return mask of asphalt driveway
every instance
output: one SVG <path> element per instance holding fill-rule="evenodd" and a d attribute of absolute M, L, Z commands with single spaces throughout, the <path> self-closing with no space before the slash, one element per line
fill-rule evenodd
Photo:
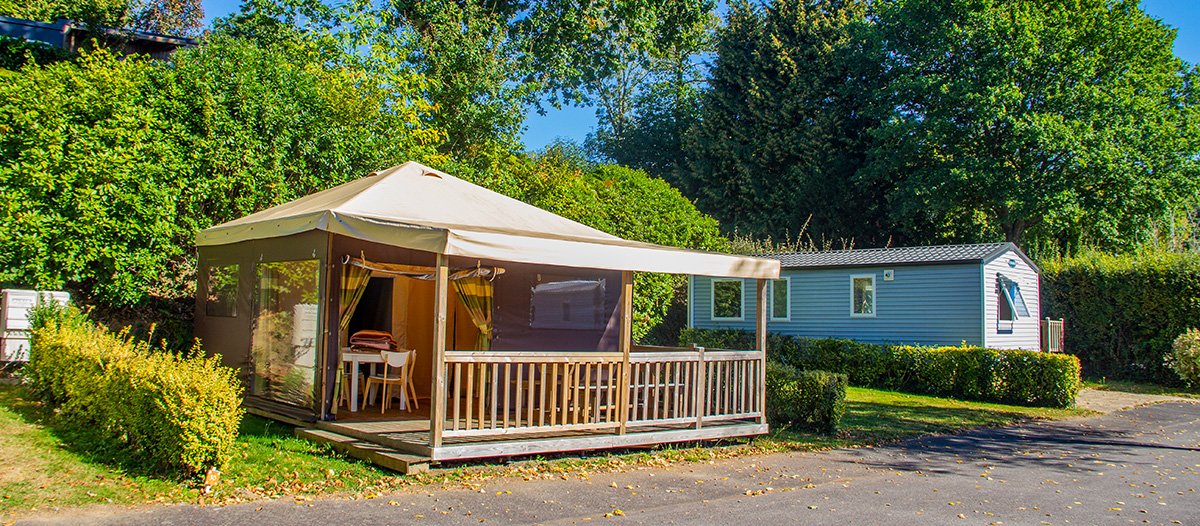
<path fill-rule="evenodd" d="M 16 524 L 159 525 L 229 525 L 308 524 L 337 525 L 418 524 L 839 524 L 1011 524 L 1179 524 L 1200 526 L 1200 404 L 1171 402 L 1070 421 L 1034 422 L 1010 428 L 981 430 L 961 435 L 925 438 L 887 447 L 800 454 L 780 454 L 670 467 L 528 480 L 510 479 L 490 482 L 475 490 L 425 487 L 364 500 L 273 501 L 217 507 L 176 506 L 145 511 L 23 520 Z"/>

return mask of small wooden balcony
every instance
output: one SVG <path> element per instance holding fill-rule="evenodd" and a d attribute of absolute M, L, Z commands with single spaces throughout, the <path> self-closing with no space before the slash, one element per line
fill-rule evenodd
<path fill-rule="evenodd" d="M 317 428 L 435 461 L 610 448 L 755 435 L 767 432 L 764 413 L 765 352 L 634 346 L 629 353 L 590 352 L 452 351 L 445 352 L 444 387 L 444 397 L 434 397 L 427 413 L 359 414 L 352 420 L 316 423 Z"/>

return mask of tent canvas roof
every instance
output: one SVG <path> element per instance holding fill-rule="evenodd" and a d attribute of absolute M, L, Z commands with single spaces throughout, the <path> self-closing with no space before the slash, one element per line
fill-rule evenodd
<path fill-rule="evenodd" d="M 625 240 L 414 162 L 410 162 L 202 231 L 197 236 L 197 246 L 223 245 L 251 240 L 286 236 L 312 230 L 322 230 L 373 242 L 454 256 L 574 267 L 754 278 L 778 278 L 781 263 L 771 259 L 696 251 Z"/>

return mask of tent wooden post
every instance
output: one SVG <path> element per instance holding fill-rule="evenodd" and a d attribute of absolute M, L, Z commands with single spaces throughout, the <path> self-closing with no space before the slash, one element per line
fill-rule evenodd
<path fill-rule="evenodd" d="M 633 271 L 623 271 L 620 300 L 621 326 L 618 348 L 623 355 L 618 386 L 618 396 L 617 407 L 620 423 L 619 434 L 625 435 L 630 412 L 629 405 L 630 377 L 630 355 L 632 343 L 633 277 Z"/>
<path fill-rule="evenodd" d="M 767 339 L 767 324 L 768 316 L 767 285 L 768 279 L 757 279 L 756 339 L 756 349 L 762 353 L 758 368 L 754 391 L 756 398 L 755 402 L 761 414 L 756 419 L 757 423 L 765 424 L 765 394 L 766 388 L 765 384 Z"/>
<path fill-rule="evenodd" d="M 435 448 L 441 447 L 445 419 L 447 391 L 446 364 L 446 341 L 448 298 L 448 256 L 438 253 L 435 281 L 433 360 L 433 382 L 430 404 L 430 447 Z"/>
<path fill-rule="evenodd" d="M 324 317 L 322 337 L 317 360 L 314 364 L 319 364 L 320 376 L 319 380 L 321 404 L 319 418 L 326 418 L 337 408 L 332 406 L 332 402 L 338 395 L 335 391 L 338 381 L 341 350 L 338 344 L 340 312 L 339 313 L 341 285 L 335 264 L 336 261 L 332 254 L 333 234 L 327 234 L 323 271 L 325 298 Z"/>

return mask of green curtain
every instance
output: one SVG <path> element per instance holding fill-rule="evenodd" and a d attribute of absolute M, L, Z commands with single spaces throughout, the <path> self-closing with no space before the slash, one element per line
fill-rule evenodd
<path fill-rule="evenodd" d="M 342 292 L 339 312 L 340 316 L 340 329 L 343 333 L 348 330 L 349 324 L 358 303 L 361 299 L 371 276 L 371 270 L 355 265 L 344 265 L 342 275 Z"/>
<path fill-rule="evenodd" d="M 490 350 L 493 328 L 492 316 L 493 294 L 494 287 L 491 281 L 482 277 L 471 277 L 453 281 L 456 290 L 462 303 L 466 308 L 475 326 L 479 329 L 480 333 L 477 339 L 476 350 Z"/>
<path fill-rule="evenodd" d="M 341 285 L 341 299 L 339 309 L 340 318 L 339 323 L 340 332 L 344 334 L 348 330 L 350 321 L 357 305 L 363 295 L 371 276 L 371 271 L 359 266 L 347 264 L 343 266 Z M 343 388 L 345 361 L 339 360 L 338 371 L 335 389 L 335 395 L 332 413 L 336 415 L 341 402 L 340 398 Z"/>

